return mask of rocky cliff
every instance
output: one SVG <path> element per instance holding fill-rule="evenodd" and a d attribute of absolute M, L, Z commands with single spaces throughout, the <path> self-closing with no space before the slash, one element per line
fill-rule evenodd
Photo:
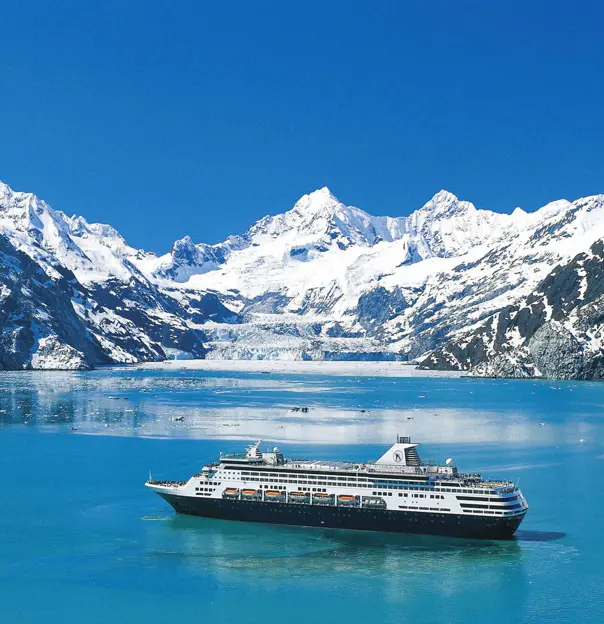
<path fill-rule="evenodd" d="M 568 262 L 557 266 L 535 289 L 530 295 L 517 304 L 508 306 L 490 317 L 478 328 L 460 334 L 437 349 L 421 362 L 420 367 L 429 368 L 473 371 L 475 374 L 500 377 L 529 377 L 540 376 L 564 379 L 604 379 L 604 240 L 599 240 L 585 253 L 580 253 Z"/>

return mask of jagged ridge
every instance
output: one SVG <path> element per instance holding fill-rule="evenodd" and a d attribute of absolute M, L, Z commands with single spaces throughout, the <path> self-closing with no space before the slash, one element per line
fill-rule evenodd
<path fill-rule="evenodd" d="M 604 198 L 600 195 L 569 202 L 560 199 L 531 214 L 518 209 L 509 215 L 480 210 L 444 190 L 407 217 L 375 217 L 358 208 L 344 205 L 326 187 L 301 198 L 290 211 L 261 219 L 248 230 L 217 245 L 195 244 L 188 236 L 175 243 L 170 253 L 160 257 L 130 247 L 116 229 L 57 211 L 30 194 L 18 193 L 0 184 L 0 231 L 15 250 L 23 252 L 52 281 L 60 282 L 69 271 L 70 304 L 90 343 L 86 349 L 74 337 L 60 336 L 46 327 L 18 365 L 41 367 L 57 358 L 47 353 L 59 349 L 70 360 L 70 348 L 84 354 L 81 365 L 159 359 L 172 356 L 210 357 L 365 358 L 412 359 L 435 353 L 424 365 L 465 368 L 488 374 L 589 375 L 585 363 L 556 371 L 518 354 L 516 366 L 494 368 L 491 359 L 462 351 L 481 336 L 484 344 L 489 322 L 512 330 L 514 307 L 531 310 L 536 352 L 568 331 L 579 344 L 597 345 L 591 325 L 580 333 L 553 316 L 541 322 L 535 300 L 546 279 L 556 265 L 564 267 L 582 253 L 596 257 L 594 242 L 604 237 Z M 500 343 L 497 357 L 529 348 L 523 341 Z M 599 299 L 590 303 L 589 319 L 595 318 L 602 303 Z M 589 307 L 578 305 L 556 313 L 570 316 Z M 552 297 L 568 304 L 568 296 L 557 292 Z M 546 309 L 559 310 L 551 301 Z"/>

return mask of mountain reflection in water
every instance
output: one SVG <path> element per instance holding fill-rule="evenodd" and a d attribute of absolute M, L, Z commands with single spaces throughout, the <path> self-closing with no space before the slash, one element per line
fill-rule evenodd
<path fill-rule="evenodd" d="M 364 378 L 272 375 L 223 373 L 143 371 L 127 372 L 104 369 L 87 373 L 62 373 L 40 372 L 4 373 L 0 381 L 0 423 L 20 423 L 42 428 L 67 426 L 76 433 L 204 439 L 213 438 L 246 440 L 263 437 L 269 432 L 273 441 L 349 444 L 360 443 L 384 443 L 402 431 L 423 442 L 472 443 L 502 442 L 551 444 L 572 439 L 593 438 L 596 432 L 590 410 L 594 396 L 600 394 L 594 384 L 583 384 L 579 393 L 575 382 L 558 382 L 554 388 L 547 381 L 401 378 Z M 300 406 L 309 407 L 308 413 L 291 410 Z"/>

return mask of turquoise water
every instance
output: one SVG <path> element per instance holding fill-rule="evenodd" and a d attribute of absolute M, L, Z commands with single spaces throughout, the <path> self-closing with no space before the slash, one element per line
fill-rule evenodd
<path fill-rule="evenodd" d="M 586 383 L 407 378 L 389 379 L 188 372 L 153 373 L 123 369 L 80 373 L 2 373 L 0 384 L 0 622 L 262 622 L 280 617 L 289 622 L 595 622 L 604 622 L 604 426 L 604 384 Z M 421 441 L 424 457 L 453 457 L 460 468 L 518 480 L 531 507 L 515 541 L 495 542 L 254 525 L 176 516 L 161 499 L 141 486 L 152 469 L 154 478 L 186 478 L 221 451 L 236 450 L 257 436 L 280 445 L 287 455 L 368 460 L 376 458 L 399 432 Z M 307 414 L 289 411 L 300 404 L 311 407 Z"/>

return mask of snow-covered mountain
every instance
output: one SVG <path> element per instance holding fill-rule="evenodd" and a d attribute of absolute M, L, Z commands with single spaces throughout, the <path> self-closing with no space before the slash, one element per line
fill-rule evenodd
<path fill-rule="evenodd" d="M 480 375 L 500 377 L 524 377 L 541 376 L 566 379 L 604 379 L 604 240 L 600 239 L 588 251 L 577 255 L 571 261 L 556 267 L 528 297 L 493 314 L 480 326 L 452 338 L 426 357 L 420 366 L 424 368 L 471 370 Z"/>
<path fill-rule="evenodd" d="M 510 215 L 481 210 L 443 190 L 409 217 L 375 217 L 357 208 L 344 206 L 326 188 L 302 197 L 289 212 L 260 220 L 244 235 L 214 247 L 189 245 L 189 254 L 168 254 L 156 260 L 162 271 L 148 265 L 152 279 L 159 279 L 175 266 L 186 279 L 181 282 L 181 298 L 186 302 L 187 292 L 212 291 L 245 318 L 244 325 L 224 331 L 219 327 L 207 327 L 211 357 L 328 357 L 354 357 L 418 359 L 438 348 L 447 340 L 472 330 L 493 314 L 528 297 L 557 264 L 568 261 L 604 236 L 604 198 L 596 196 L 571 202 L 556 201 L 531 214 L 518 208 Z M 222 257 L 209 268 L 207 259 L 214 251 Z M 199 263 L 193 249 L 198 249 L 203 259 Z"/>
<path fill-rule="evenodd" d="M 416 359 L 435 367 L 477 368 L 487 374 L 551 374 L 551 370 L 519 356 L 522 365 L 496 367 L 487 356 L 467 355 L 463 347 L 480 335 L 486 341 L 484 326 L 516 305 L 523 309 L 540 294 L 555 268 L 571 266 L 579 254 L 595 255 L 593 244 L 604 238 L 604 195 L 572 201 L 558 200 L 530 214 L 518 208 L 510 215 L 479 209 L 443 190 L 408 217 L 378 217 L 340 202 L 326 187 L 301 198 L 290 211 L 261 219 L 245 233 L 215 245 L 195 244 L 189 236 L 175 242 L 171 251 L 161 257 L 130 247 L 115 229 L 57 212 L 35 197 L 0 186 L 0 230 L 13 254 L 21 251 L 52 280 L 66 279 L 74 290 L 68 298 L 93 345 L 90 352 L 59 334 L 57 329 L 34 318 L 31 334 L 38 337 L 22 365 L 41 365 L 36 346 L 47 336 L 78 351 L 86 364 L 166 358 L 177 353 L 188 357 L 326 359 Z M 563 326 L 583 346 L 593 339 L 592 320 Z M 499 346 L 508 353 L 527 345 L 509 337 Z M 533 324 L 548 323 L 557 332 L 549 317 L 540 315 Z M 536 309 L 532 302 L 523 318 Z M 601 302 L 589 302 L 597 311 Z M 407 212 L 400 206 L 393 213 Z"/>
<path fill-rule="evenodd" d="M 0 301 L 0 323 L 3 338 L 0 342 L 0 368 L 87 368 L 98 364 L 160 360 L 180 352 L 197 357 L 204 357 L 203 334 L 192 327 L 192 320 L 200 321 L 194 313 L 217 299 L 212 295 L 191 298 L 189 309 L 184 310 L 175 299 L 162 291 L 133 264 L 149 258 L 150 254 L 130 248 L 117 231 L 108 225 L 87 223 L 82 217 L 68 217 L 31 194 L 15 192 L 0 182 L 0 282 L 2 290 Z M 232 313 L 218 305 L 216 312 L 232 319 Z"/>

